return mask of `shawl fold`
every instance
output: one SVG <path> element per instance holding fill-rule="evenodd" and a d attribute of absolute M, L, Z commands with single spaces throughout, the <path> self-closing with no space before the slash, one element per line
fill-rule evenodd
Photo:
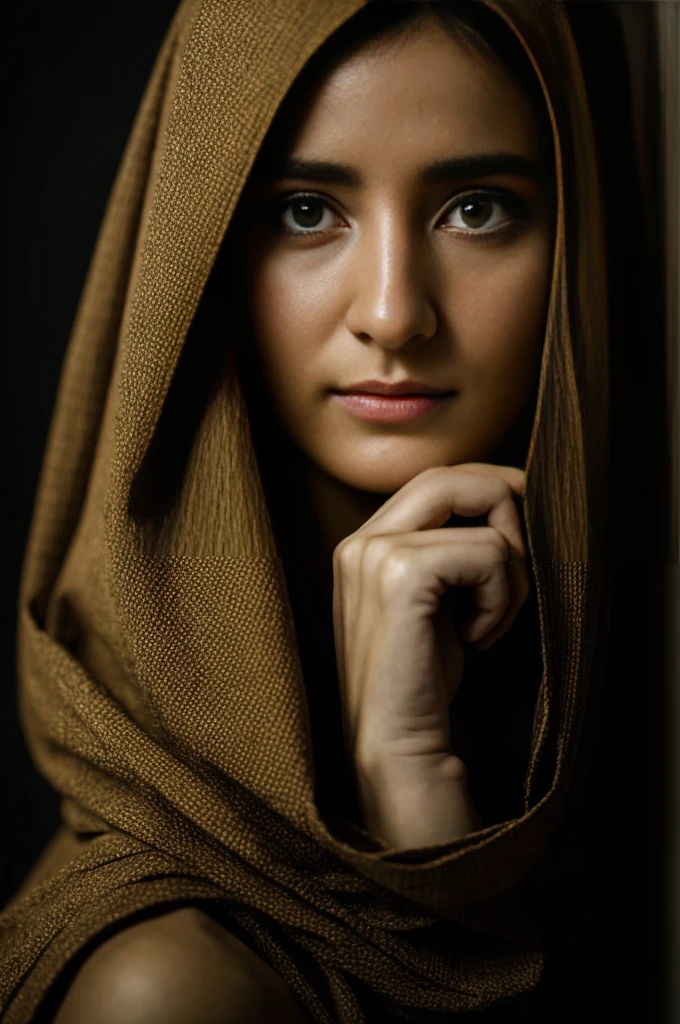
<path fill-rule="evenodd" d="M 591 121 L 579 60 L 562 4 L 549 2 L 488 3 L 516 32 L 532 60 L 545 94 L 554 133 L 558 198 L 553 278 L 537 405 L 529 453 L 524 513 L 540 620 L 542 668 L 524 787 L 524 814 L 439 846 L 396 852 L 351 823 L 334 834 L 316 810 L 309 717 L 286 578 L 275 542 L 240 383 L 233 364 L 206 397 L 182 444 L 176 487 L 161 516 L 153 514 L 153 461 L 204 289 L 251 169 L 277 108 L 313 53 L 366 0 L 268 0 L 266 20 L 250 0 L 183 0 L 153 69 L 109 203 L 63 367 L 35 505 L 19 598 L 20 709 L 26 738 L 38 769 L 63 796 L 62 817 L 89 845 L 75 860 L 13 903 L 1 914 L 0 1000 L 7 1024 L 28 1023 L 67 962 L 104 929 L 148 908 L 198 903 L 222 908 L 251 944 L 283 977 L 313 1021 L 368 1022 L 363 993 L 370 991 L 386 1016 L 425 1020 L 427 1012 L 462 1012 L 497 1005 L 535 987 L 542 969 L 541 941 L 514 897 L 515 888 L 539 865 L 563 815 L 590 693 L 603 603 L 597 544 L 605 519 L 601 463 L 583 439 L 607 434 L 600 399 L 606 380 L 606 317 L 601 202 Z"/>

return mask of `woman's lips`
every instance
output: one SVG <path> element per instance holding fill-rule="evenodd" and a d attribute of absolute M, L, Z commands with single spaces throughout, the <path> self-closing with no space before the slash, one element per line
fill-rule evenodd
<path fill-rule="evenodd" d="M 446 401 L 455 396 L 456 392 L 445 393 L 434 395 L 401 395 L 389 396 L 358 392 L 336 392 L 333 396 L 351 412 L 366 421 L 399 423 L 411 421 L 439 407 Z"/>

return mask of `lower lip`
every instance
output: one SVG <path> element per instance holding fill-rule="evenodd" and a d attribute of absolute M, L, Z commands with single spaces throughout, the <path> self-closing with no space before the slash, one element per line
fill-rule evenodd
<path fill-rule="evenodd" d="M 402 423 L 414 420 L 438 408 L 447 400 L 454 397 L 455 393 L 428 396 L 388 396 L 360 393 L 339 393 L 334 396 L 354 414 L 367 421 L 376 422 Z"/>

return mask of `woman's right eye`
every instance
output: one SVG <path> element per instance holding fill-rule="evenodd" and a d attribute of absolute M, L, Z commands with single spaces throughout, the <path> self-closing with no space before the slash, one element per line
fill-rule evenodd
<path fill-rule="evenodd" d="M 313 195 L 295 195 L 286 198 L 276 204 L 275 219 L 277 223 L 281 223 L 287 233 L 291 234 L 306 235 L 327 230 L 335 225 L 331 224 L 333 212 L 325 200 Z M 330 215 L 324 224 L 324 214 Z"/>

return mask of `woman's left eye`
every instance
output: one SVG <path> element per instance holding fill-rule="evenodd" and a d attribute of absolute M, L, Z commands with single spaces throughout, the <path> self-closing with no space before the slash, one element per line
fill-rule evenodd
<path fill-rule="evenodd" d="M 513 201 L 513 197 L 481 192 L 460 196 L 449 208 L 445 217 L 454 214 L 458 222 L 451 225 L 458 230 L 480 234 L 489 232 L 514 222 L 522 213 L 519 201 Z"/>

